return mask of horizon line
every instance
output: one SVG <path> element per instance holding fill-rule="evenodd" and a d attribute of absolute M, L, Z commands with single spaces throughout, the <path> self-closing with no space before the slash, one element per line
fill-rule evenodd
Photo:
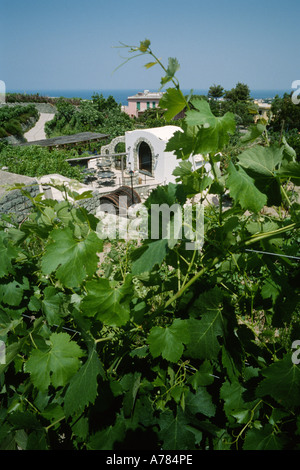
<path fill-rule="evenodd" d="M 94 87 L 86 88 L 67 88 L 63 87 L 59 88 L 45 87 L 46 88 L 42 88 L 26 89 L 26 91 L 44 91 L 48 90 L 55 91 L 53 90 L 61 91 L 59 90 L 72 91 L 91 91 L 95 89 Z M 129 88 L 131 87 L 123 88 L 104 88 L 98 87 L 97 90 L 117 90 L 115 91 L 124 90 L 122 91 L 139 89 L 144 91 L 145 90 L 150 88 L 141 87 L 135 87 Z M 274 88 L 251 88 L 248 84 L 250 91 L 254 90 L 267 91 L 278 90 L 285 91 L 283 90 L 288 90 L 291 88 L 282 88 L 278 87 Z M 210 87 L 199 88 L 187 87 L 181 87 L 182 90 L 209 90 Z M 14 87 L 14 89 L 8 89 L 8 93 L 11 92 L 21 92 L 19 88 L 17 91 Z M 155 89 L 157 88 L 153 87 L 151 88 Z"/>

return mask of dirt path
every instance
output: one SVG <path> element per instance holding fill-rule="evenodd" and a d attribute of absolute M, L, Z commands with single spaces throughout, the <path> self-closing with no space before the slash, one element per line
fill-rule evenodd
<path fill-rule="evenodd" d="M 45 123 L 53 119 L 54 118 L 54 114 L 46 113 L 41 113 L 39 119 L 34 127 L 24 134 L 24 137 L 28 140 L 26 141 L 30 142 L 38 140 L 46 139 L 46 135 L 44 129 Z"/>

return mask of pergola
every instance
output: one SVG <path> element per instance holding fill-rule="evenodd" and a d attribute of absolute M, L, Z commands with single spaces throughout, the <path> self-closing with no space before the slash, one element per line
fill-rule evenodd
<path fill-rule="evenodd" d="M 34 141 L 27 142 L 19 144 L 14 144 L 20 146 L 29 146 L 34 145 L 38 146 L 47 147 L 51 149 L 54 148 L 60 147 L 75 146 L 86 143 L 95 142 L 106 139 L 110 136 L 109 135 L 100 133 L 90 132 L 84 132 L 71 135 L 65 135 L 46 139 Z"/>

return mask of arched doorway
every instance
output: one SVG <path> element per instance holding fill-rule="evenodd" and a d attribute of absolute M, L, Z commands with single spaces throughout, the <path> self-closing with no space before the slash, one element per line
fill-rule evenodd
<path fill-rule="evenodd" d="M 146 142 L 142 141 L 139 146 L 138 152 L 139 162 L 139 170 L 147 174 L 152 175 L 152 153 L 150 147 Z"/>

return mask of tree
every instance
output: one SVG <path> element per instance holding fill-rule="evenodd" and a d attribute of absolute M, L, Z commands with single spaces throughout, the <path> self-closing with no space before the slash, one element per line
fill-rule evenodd
<path fill-rule="evenodd" d="M 96 109 L 100 112 L 101 112 L 114 108 L 120 108 L 120 105 L 117 103 L 112 95 L 109 95 L 107 99 L 103 98 L 103 94 L 101 94 L 96 93 L 92 95 L 92 102 Z"/>
<path fill-rule="evenodd" d="M 69 120 L 71 119 L 75 111 L 75 108 L 70 102 L 66 101 L 63 97 L 59 99 L 56 104 L 57 110 L 57 116 L 56 114 L 57 119 L 64 118 L 68 121 Z"/>
<path fill-rule="evenodd" d="M 75 126 L 81 127 L 83 131 L 92 131 L 98 126 L 103 124 L 104 119 L 102 114 L 97 108 L 93 102 L 87 101 L 83 101 L 80 105 L 78 109 L 78 113 L 76 113 L 76 117 Z"/>
<path fill-rule="evenodd" d="M 281 99 L 277 94 L 272 103 L 271 111 L 273 115 L 273 118 L 271 122 L 271 126 L 274 131 L 279 131 L 282 129 L 286 131 L 293 129 L 298 129 L 300 132 L 300 106 L 293 103 L 291 98 L 291 94 L 285 93 Z"/>
<path fill-rule="evenodd" d="M 248 85 L 238 82 L 235 87 L 230 90 L 225 91 L 224 95 L 224 99 L 220 105 L 220 115 L 224 115 L 226 112 L 230 112 L 234 113 L 236 120 L 239 125 L 247 126 L 253 123 L 253 116 L 257 111 L 250 95 L 250 90 Z"/>
<path fill-rule="evenodd" d="M 223 96 L 224 96 L 225 91 L 223 87 L 221 85 L 217 85 L 215 84 L 211 86 L 210 87 L 208 91 L 208 97 L 216 99 L 216 98 L 220 98 Z"/>
<path fill-rule="evenodd" d="M 224 96 L 225 100 L 227 100 L 235 102 L 241 101 L 246 102 L 250 100 L 251 99 L 250 92 L 248 85 L 238 82 L 235 87 L 230 90 L 226 91 L 225 90 Z"/>

